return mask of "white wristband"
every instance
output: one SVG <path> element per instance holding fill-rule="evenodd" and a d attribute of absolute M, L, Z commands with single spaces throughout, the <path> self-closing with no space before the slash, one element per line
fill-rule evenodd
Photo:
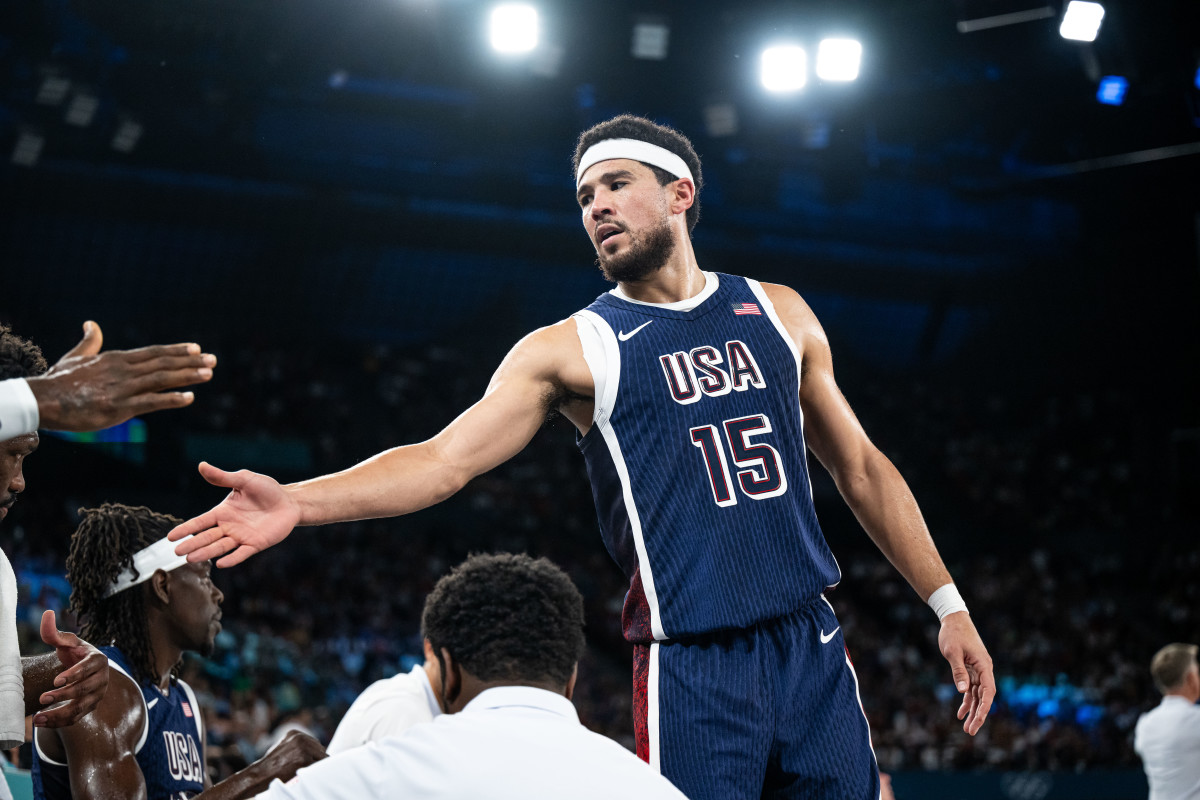
<path fill-rule="evenodd" d="M 943 620 L 947 615 L 961 611 L 969 611 L 954 583 L 949 583 L 937 589 L 929 596 L 927 603 L 938 616 L 939 621 Z"/>
<path fill-rule="evenodd" d="M 40 421 L 37 401 L 25 378 L 15 378 L 0 381 L 0 442 L 36 431 Z"/>

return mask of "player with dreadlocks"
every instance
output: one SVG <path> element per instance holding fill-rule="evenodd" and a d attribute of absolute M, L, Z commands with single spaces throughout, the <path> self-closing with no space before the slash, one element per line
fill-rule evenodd
<path fill-rule="evenodd" d="M 48 800 L 119 797 L 137 800 L 228 799 L 260 791 L 274 778 L 290 779 L 298 769 L 324 756 L 323 750 L 313 737 L 294 732 L 267 756 L 213 787 L 204 766 L 204 729 L 194 692 L 177 674 L 185 650 L 209 655 L 220 627 L 222 593 L 211 581 L 209 561 L 187 565 L 163 536 L 180 520 L 145 508 L 106 503 L 98 508 L 81 510 L 83 518 L 73 537 L 66 565 L 72 590 L 69 608 L 79 616 L 84 636 L 102 644 L 112 670 L 108 692 L 89 718 L 69 729 L 41 732 L 35 737 L 34 796 Z"/>

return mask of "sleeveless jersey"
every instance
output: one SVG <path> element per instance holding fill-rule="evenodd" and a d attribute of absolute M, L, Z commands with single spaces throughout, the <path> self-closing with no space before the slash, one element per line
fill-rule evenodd
<path fill-rule="evenodd" d="M 689 311 L 631 302 L 608 292 L 575 316 L 584 353 L 595 382 L 593 426 L 580 440 L 606 545 L 631 582 L 623 613 L 623 632 L 630 641 L 645 642 L 745 627 L 792 612 L 838 582 L 841 573 L 818 525 L 812 500 L 799 401 L 799 352 L 759 283 L 743 277 L 716 274 L 716 289 Z"/>
<path fill-rule="evenodd" d="M 145 781 L 148 800 L 186 800 L 204 791 L 203 725 L 194 693 L 185 681 L 172 679 L 170 691 L 165 696 L 154 684 L 139 684 L 146 711 L 147 724 L 135 750 L 137 762 Z M 48 759 L 42 752 L 35 736 L 33 771 L 34 796 L 39 800 L 67 800 L 71 799 L 70 780 L 67 765 Z M 121 651 L 114 646 L 99 648 L 109 659 L 110 666 L 135 683 L 132 670 Z"/>

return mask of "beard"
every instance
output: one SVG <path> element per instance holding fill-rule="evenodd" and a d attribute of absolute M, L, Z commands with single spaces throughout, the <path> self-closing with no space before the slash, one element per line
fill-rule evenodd
<path fill-rule="evenodd" d="M 647 230 L 635 238 L 631 234 L 629 247 L 623 252 L 611 257 L 604 255 L 601 249 L 595 262 L 605 278 L 613 283 L 638 281 L 647 277 L 662 267 L 673 253 L 675 248 L 675 239 L 667 221 L 663 220 L 661 224 Z"/>

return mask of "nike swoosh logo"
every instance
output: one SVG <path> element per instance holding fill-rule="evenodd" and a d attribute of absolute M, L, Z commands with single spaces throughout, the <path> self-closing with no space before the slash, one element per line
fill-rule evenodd
<path fill-rule="evenodd" d="M 631 338 L 654 320 L 650 320 L 627 333 L 622 331 L 618 333 L 618 339 L 621 341 L 626 341 Z"/>
<path fill-rule="evenodd" d="M 831 641 L 835 634 L 840 630 L 840 626 L 827 635 L 826 635 L 822 629 L 820 636 L 821 643 L 826 644 Z"/>

